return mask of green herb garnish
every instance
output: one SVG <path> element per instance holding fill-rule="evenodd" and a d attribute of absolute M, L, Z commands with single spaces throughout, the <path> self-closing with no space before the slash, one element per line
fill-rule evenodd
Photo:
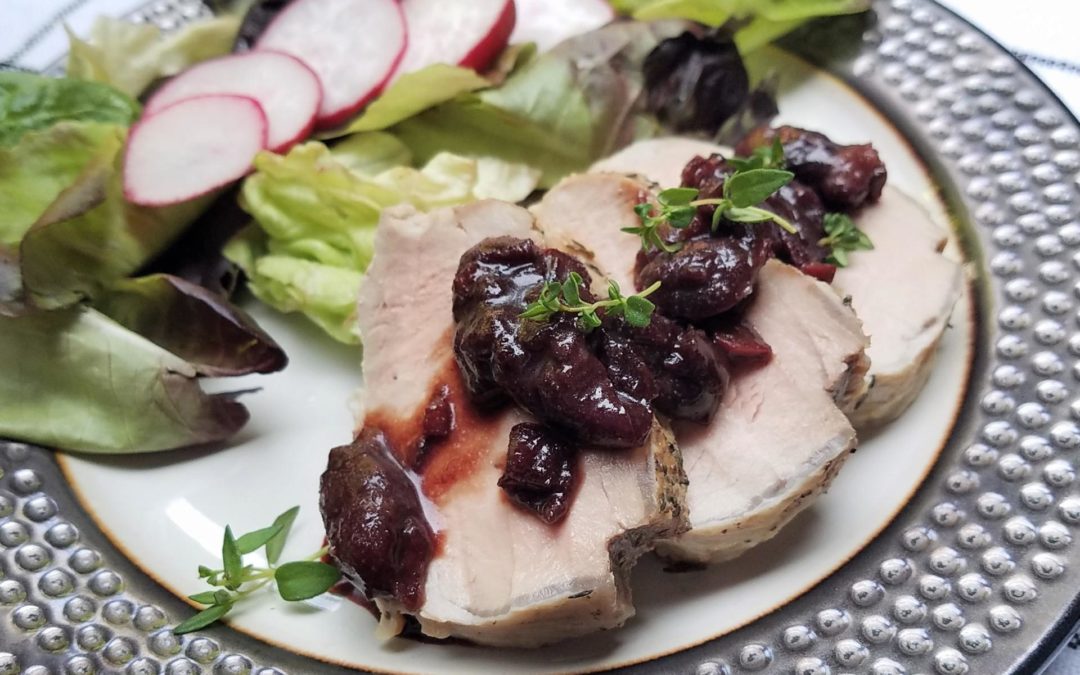
<path fill-rule="evenodd" d="M 638 204 L 634 209 L 641 222 L 641 226 L 622 228 L 622 231 L 640 236 L 644 250 L 656 249 L 670 253 L 678 251 L 681 244 L 664 242 L 659 229 L 665 222 L 678 229 L 686 228 L 692 220 L 698 207 L 713 204 L 716 208 L 712 218 L 711 226 L 714 232 L 724 218 L 733 222 L 751 223 L 772 221 L 790 233 L 796 234 L 797 230 L 789 221 L 774 213 L 756 206 L 792 180 L 795 174 L 785 170 L 768 168 L 751 168 L 744 170 L 737 170 L 725 180 L 721 198 L 697 199 L 699 192 L 692 188 L 671 188 L 658 193 L 656 207 L 648 203 Z M 767 161 L 762 155 L 761 162 Z"/>
<path fill-rule="evenodd" d="M 783 147 L 779 136 L 774 136 L 772 144 L 759 146 L 752 151 L 749 157 L 731 157 L 726 161 L 738 171 L 747 171 L 757 169 L 786 169 L 786 164 Z"/>
<path fill-rule="evenodd" d="M 213 569 L 199 565 L 198 576 L 215 588 L 189 596 L 190 600 L 208 606 L 174 628 L 173 632 L 178 635 L 205 628 L 225 616 L 233 607 L 237 601 L 272 582 L 276 582 L 279 595 L 287 601 L 297 601 L 312 598 L 328 591 L 342 577 L 336 567 L 319 561 L 328 551 L 324 548 L 303 560 L 276 565 L 299 507 L 293 507 L 276 518 L 272 525 L 235 538 L 230 527 L 226 527 L 222 547 L 223 569 Z M 264 547 L 269 567 L 260 567 L 243 564 L 243 556 L 254 552 Z"/>
<path fill-rule="evenodd" d="M 826 237 L 819 240 L 819 244 L 832 249 L 825 261 L 840 267 L 846 267 L 848 263 L 848 253 L 857 250 L 872 250 L 875 246 L 866 234 L 857 228 L 853 220 L 846 214 L 833 212 L 826 214 L 823 221 Z"/>
<path fill-rule="evenodd" d="M 519 316 L 524 319 L 545 322 L 557 313 L 562 312 L 578 314 L 579 327 L 587 333 L 601 325 L 602 321 L 596 310 L 605 309 L 606 314 L 614 316 L 622 315 L 632 327 L 645 327 L 649 325 L 655 305 L 646 298 L 660 287 L 660 281 L 656 282 L 640 293 L 629 296 L 623 296 L 619 286 L 615 281 L 609 280 L 608 299 L 590 303 L 583 302 L 580 292 L 583 282 L 582 276 L 575 272 L 571 272 L 566 280 L 561 282 L 555 281 L 546 283 L 537 299 L 527 307 Z"/>
<path fill-rule="evenodd" d="M 657 208 L 648 203 L 642 203 L 635 206 L 634 210 L 641 222 L 641 226 L 622 228 L 622 231 L 640 236 L 643 248 L 648 251 L 650 247 L 670 253 L 679 250 L 680 245 L 667 243 L 661 238 L 659 228 L 664 223 L 668 223 L 673 227 L 681 229 L 688 226 L 696 213 L 696 207 L 692 203 L 698 195 L 698 190 L 691 188 L 670 188 L 660 192 L 657 196 Z"/>

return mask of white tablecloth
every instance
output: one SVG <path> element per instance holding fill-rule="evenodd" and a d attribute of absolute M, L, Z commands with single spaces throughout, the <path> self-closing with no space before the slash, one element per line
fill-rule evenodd
<path fill-rule="evenodd" d="M 1076 0 L 1025 0 L 1021 3 L 1002 0 L 939 0 L 945 5 L 981 28 L 1015 53 L 1049 85 L 1075 113 L 1080 114 L 1080 40 L 1076 34 L 1080 24 L 1080 3 Z M 61 26 L 65 23 L 77 33 L 86 33 L 95 16 L 105 13 L 120 15 L 146 4 L 147 0 L 0 0 L 0 64 L 35 70 L 49 67 L 66 49 L 66 38 Z M 1066 648 L 1046 672 L 1047 675 L 1080 675 L 1080 638 L 1073 638 L 1074 647 Z"/>

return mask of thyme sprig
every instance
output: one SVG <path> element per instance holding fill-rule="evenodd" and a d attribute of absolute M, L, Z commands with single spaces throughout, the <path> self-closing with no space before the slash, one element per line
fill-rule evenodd
<path fill-rule="evenodd" d="M 198 569 L 199 578 L 204 579 L 213 589 L 191 595 L 189 599 L 207 607 L 174 628 L 173 632 L 178 635 L 201 629 L 214 623 L 230 612 L 238 601 L 275 581 L 280 596 L 287 601 L 305 600 L 322 594 L 338 582 L 341 576 L 337 568 L 319 561 L 328 552 L 325 547 L 302 560 L 278 564 L 288 533 L 300 508 L 293 507 L 277 517 L 270 526 L 236 537 L 229 526 L 225 528 L 222 547 L 223 568 L 215 569 L 200 565 Z M 243 564 L 243 556 L 261 549 L 265 550 L 268 566 L 264 567 Z"/>
<path fill-rule="evenodd" d="M 698 199 L 699 191 L 693 188 L 670 188 L 659 192 L 656 206 L 648 203 L 638 204 L 634 209 L 640 220 L 640 226 L 622 228 L 622 231 L 640 236 L 644 251 L 655 249 L 670 253 L 678 251 L 682 246 L 678 242 L 670 243 L 663 240 L 660 228 L 665 223 L 681 230 L 690 224 L 699 206 L 715 205 L 711 226 L 714 232 L 723 220 L 746 223 L 773 222 L 790 233 L 795 234 L 799 231 L 786 219 L 770 211 L 756 206 L 793 180 L 794 174 L 786 170 L 759 167 L 735 171 L 724 182 L 721 198 Z M 764 165 L 766 158 L 760 155 L 758 160 L 745 160 Z"/>
<path fill-rule="evenodd" d="M 783 146 L 778 136 L 774 136 L 772 144 L 759 146 L 753 149 L 749 157 L 731 157 L 726 161 L 738 171 L 746 171 L 756 169 L 786 169 L 786 163 Z"/>
<path fill-rule="evenodd" d="M 589 303 L 580 298 L 583 279 L 578 273 L 572 271 L 564 282 L 554 281 L 545 284 L 536 300 L 527 306 L 519 316 L 524 319 L 540 322 L 546 322 L 559 312 L 577 314 L 579 326 L 587 333 L 601 325 L 602 320 L 597 311 L 603 308 L 607 315 L 624 317 L 631 326 L 645 327 L 650 324 L 655 305 L 646 298 L 660 287 L 660 281 L 656 282 L 638 294 L 624 296 L 618 284 L 613 279 L 608 282 L 608 299 Z"/>
<path fill-rule="evenodd" d="M 833 212 L 825 215 L 823 223 L 826 236 L 819 240 L 819 244 L 831 250 L 825 261 L 840 267 L 845 267 L 849 264 L 848 253 L 857 250 L 871 250 L 875 247 L 869 237 L 857 227 L 851 217 L 846 214 Z"/>

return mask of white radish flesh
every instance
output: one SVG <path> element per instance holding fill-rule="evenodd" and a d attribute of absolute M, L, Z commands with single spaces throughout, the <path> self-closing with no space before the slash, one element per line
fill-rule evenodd
<path fill-rule="evenodd" d="M 566 39 L 601 27 L 614 19 L 614 12 L 607 0 L 515 0 L 517 7 L 517 21 L 513 32 L 510 37 L 510 42 L 517 44 L 528 42 L 535 42 L 541 51 L 547 50 Z"/>
<path fill-rule="evenodd" d="M 507 44 L 515 23 L 515 4 L 513 0 L 401 0 L 409 36 L 409 45 L 394 77 L 416 71 L 433 64 L 443 63 L 483 70 L 494 60 Z"/>
<path fill-rule="evenodd" d="M 267 50 L 226 56 L 197 64 L 169 81 L 150 98 L 143 111 L 149 116 L 176 102 L 199 96 L 218 94 L 229 94 L 250 97 L 259 103 L 269 122 L 267 146 L 276 151 L 282 151 L 311 133 L 322 98 L 322 90 L 319 80 L 312 70 L 297 58 L 284 53 Z"/>
<path fill-rule="evenodd" d="M 316 73 L 322 85 L 323 97 L 315 125 L 322 128 L 334 127 L 344 122 L 381 91 L 401 59 L 407 43 L 405 24 L 401 9 L 395 0 L 295 0 L 272 21 L 256 44 L 256 50 L 270 49 L 291 54 L 305 63 Z"/>
<path fill-rule="evenodd" d="M 194 199 L 243 177 L 249 170 L 256 154 L 266 147 L 268 124 L 260 105 L 253 98 L 231 95 L 210 95 L 183 100 L 142 118 L 130 131 L 124 160 L 123 183 L 125 198 L 132 203 L 147 206 L 162 206 Z"/>

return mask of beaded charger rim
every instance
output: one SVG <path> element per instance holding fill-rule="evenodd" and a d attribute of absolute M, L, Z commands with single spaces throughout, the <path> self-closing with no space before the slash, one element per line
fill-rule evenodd
<path fill-rule="evenodd" d="M 816 675 L 867 672 L 877 675 L 1029 672 L 1043 665 L 1080 621 L 1080 600 L 1076 595 L 1080 550 L 1071 544 L 1080 520 L 1080 313 L 1080 124 L 1046 86 L 1000 45 L 946 9 L 927 0 L 875 1 L 873 14 L 817 22 L 785 40 L 784 46 L 844 79 L 888 116 L 929 166 L 954 216 L 967 225 L 965 247 L 976 268 L 977 351 L 966 401 L 942 457 L 916 494 L 889 526 L 857 556 L 809 592 L 750 625 L 690 649 L 631 666 L 628 671 L 728 675 L 765 671 Z M 0 675 L 104 672 L 189 674 L 203 672 L 270 675 L 338 670 L 220 626 L 182 637 L 168 629 L 192 610 L 128 561 L 80 508 L 49 450 L 0 441 Z M 170 29 L 210 13 L 198 0 L 157 0 L 128 17 Z"/>

